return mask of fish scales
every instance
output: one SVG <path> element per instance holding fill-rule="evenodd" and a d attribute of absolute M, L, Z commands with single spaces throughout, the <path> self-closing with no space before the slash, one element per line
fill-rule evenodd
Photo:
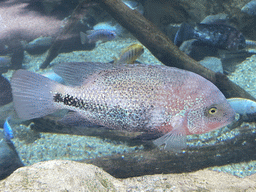
<path fill-rule="evenodd" d="M 58 102 L 58 105 L 69 105 L 71 109 L 76 110 L 88 117 L 87 111 L 93 112 L 93 115 L 89 114 L 89 120 L 97 124 L 102 124 L 102 120 L 104 120 L 104 125 L 113 128 L 133 129 L 140 130 L 145 130 L 146 126 L 150 126 L 150 117 L 155 108 L 157 93 L 162 92 L 161 87 L 163 84 L 163 78 L 153 70 L 149 70 L 145 72 L 138 71 L 135 67 L 133 70 L 122 69 L 114 70 L 110 72 L 101 73 L 100 76 L 93 77 L 84 85 L 80 88 L 73 90 L 69 90 L 69 99 L 74 101 L 74 98 L 79 98 L 80 102 L 88 106 L 81 109 L 74 106 L 71 100 L 70 103 Z M 62 87 L 57 94 L 65 95 L 61 99 L 63 100 L 67 99 L 67 94 L 61 93 Z M 150 75 L 151 79 L 147 79 Z M 87 93 L 86 95 L 82 93 Z"/>
<path fill-rule="evenodd" d="M 231 122 L 234 117 L 234 112 L 227 102 L 222 93 L 209 81 L 194 73 L 170 67 L 160 66 L 135 65 L 133 66 L 123 66 L 119 68 L 98 71 L 89 76 L 81 86 L 72 87 L 59 84 L 41 76 L 24 70 L 20 70 L 14 74 L 12 80 L 15 108 L 20 117 L 27 119 L 43 116 L 45 112 L 40 113 L 38 106 L 31 111 L 31 115 L 23 113 L 23 108 L 30 108 L 31 104 L 23 98 L 34 98 L 35 90 L 31 93 L 30 89 L 35 89 L 28 84 L 29 77 L 37 78 L 41 78 L 41 83 L 46 84 L 49 90 L 41 90 L 39 97 L 42 97 L 42 92 L 46 91 L 51 94 L 44 99 L 35 98 L 41 102 L 45 99 L 49 104 L 47 113 L 63 108 L 78 112 L 83 118 L 92 123 L 115 129 L 131 131 L 141 131 L 169 136 L 166 138 L 159 138 L 156 143 L 158 145 L 167 145 L 174 144 L 173 134 L 168 135 L 174 131 L 175 139 L 178 135 L 201 134 L 221 127 Z M 214 112 L 218 109 L 218 114 Z M 29 101 L 35 104 L 35 101 Z M 209 110 L 212 110 L 213 116 Z M 80 68 L 80 72 L 84 70 Z M 180 149 L 180 146 L 175 147 Z M 169 150 L 172 146 L 167 148 Z"/>
<path fill-rule="evenodd" d="M 69 106 L 69 109 L 77 111 L 84 115 L 91 122 L 113 128 L 120 129 L 119 128 L 137 131 L 142 131 L 149 130 L 155 122 L 150 122 L 150 119 L 155 115 L 155 111 L 159 111 L 159 107 L 172 109 L 171 105 L 171 101 L 176 99 L 169 96 L 169 93 L 174 94 L 175 90 L 180 89 L 184 83 L 182 83 L 188 79 L 184 74 L 180 73 L 176 75 L 180 81 L 178 81 L 174 78 L 169 76 L 168 71 L 164 71 L 159 68 L 152 67 L 151 69 L 141 72 L 139 67 L 137 68 L 119 69 L 101 73 L 100 76 L 94 75 L 86 84 L 81 87 L 67 90 L 63 92 L 63 88 L 61 86 L 56 94 L 64 95 L 62 100 L 67 100 L 70 102 L 58 102 L 58 105 L 65 105 Z M 184 103 L 181 102 L 186 98 L 176 96 L 177 104 L 173 109 L 177 109 L 176 112 L 184 109 Z M 74 100 L 75 98 L 87 106 L 82 108 L 74 106 Z M 164 114 L 161 118 L 164 120 Z M 168 86 L 169 83 L 173 86 Z"/>

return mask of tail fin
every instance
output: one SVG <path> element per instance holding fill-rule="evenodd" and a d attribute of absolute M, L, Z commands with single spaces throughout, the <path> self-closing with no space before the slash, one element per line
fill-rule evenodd
<path fill-rule="evenodd" d="M 54 104 L 53 99 L 54 94 L 53 90 L 56 86 L 60 84 L 41 75 L 36 73 L 23 70 L 17 70 L 13 75 L 11 82 L 14 106 L 19 118 L 26 120 L 41 117 L 52 113 L 58 109 Z"/>
<path fill-rule="evenodd" d="M 175 36 L 174 43 L 175 45 L 179 47 L 184 41 L 192 39 L 194 35 L 194 28 L 189 25 L 190 24 L 184 23 L 183 23 L 180 28 L 177 32 Z"/>
<path fill-rule="evenodd" d="M 88 43 L 88 39 L 86 34 L 82 32 L 80 32 L 80 37 L 81 43 L 82 45 Z"/>

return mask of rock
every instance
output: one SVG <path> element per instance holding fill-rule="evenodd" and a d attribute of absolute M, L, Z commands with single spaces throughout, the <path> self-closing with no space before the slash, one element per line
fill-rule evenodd
<path fill-rule="evenodd" d="M 221 59 L 220 59 L 216 57 L 205 57 L 203 60 L 199 61 L 200 64 L 213 71 L 216 73 L 218 72 L 223 73 L 223 69 Z"/>
<path fill-rule="evenodd" d="M 123 181 L 126 186 L 127 191 L 134 189 L 134 191 L 177 191 L 237 191 L 243 191 L 248 190 L 254 191 L 256 188 L 256 181 L 255 177 L 251 179 L 244 178 L 244 179 L 233 176 L 225 173 L 208 170 L 204 169 L 206 170 L 201 170 L 193 173 L 171 174 L 164 175 L 162 174 L 149 176 L 145 176 L 125 179 Z"/>
<path fill-rule="evenodd" d="M 124 184 L 99 168 L 93 165 L 69 161 L 52 160 L 52 161 L 41 162 L 28 167 L 24 167 L 15 171 L 14 173 L 4 180 L 0 182 L 0 189 L 4 191 L 77 191 L 124 191 L 125 187 Z"/>
<path fill-rule="evenodd" d="M 93 165 L 69 161 L 55 160 L 50 161 L 41 162 L 28 167 L 23 167 L 18 169 L 14 173 L 4 180 L 0 181 L 0 188 L 4 191 L 85 191 L 164 191 L 243 191 L 256 191 L 256 176 L 252 176 L 245 178 L 239 178 L 235 176 L 224 173 L 207 170 L 201 170 L 193 173 L 171 174 L 166 174 L 150 175 L 125 179 L 116 179 L 101 169 Z"/>

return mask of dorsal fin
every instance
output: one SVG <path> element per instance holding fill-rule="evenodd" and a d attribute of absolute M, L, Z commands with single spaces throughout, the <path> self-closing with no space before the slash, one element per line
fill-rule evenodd
<path fill-rule="evenodd" d="M 105 70 L 113 69 L 122 67 L 122 65 L 118 65 L 110 63 L 90 62 L 69 62 L 65 63 L 62 63 L 57 65 L 53 67 L 54 72 L 63 78 L 65 83 L 67 83 L 69 85 L 77 86 L 81 86 L 85 81 L 88 77 L 95 73 L 100 71 Z"/>

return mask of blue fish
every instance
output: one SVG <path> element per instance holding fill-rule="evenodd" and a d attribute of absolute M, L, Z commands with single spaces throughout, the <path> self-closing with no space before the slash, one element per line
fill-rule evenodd
<path fill-rule="evenodd" d="M 249 15 L 256 15 L 256 0 L 253 0 L 248 3 L 243 7 L 242 7 L 241 11 Z"/>
<path fill-rule="evenodd" d="M 24 166 L 24 165 L 20 159 L 15 147 L 11 139 L 12 138 L 7 138 L 6 134 L 9 127 L 11 131 L 11 129 L 9 124 L 8 121 L 9 118 L 7 118 L 5 123 L 4 126 L 4 133 L 0 133 L 0 180 L 4 179 L 5 178 L 11 174 L 14 171 L 20 167 Z M 12 130 L 11 133 L 11 134 L 13 138 Z"/>
<path fill-rule="evenodd" d="M 3 126 L 4 130 L 5 138 L 8 140 L 12 139 L 13 138 L 14 138 L 12 129 L 8 121 L 10 120 L 10 117 L 8 117 L 5 122 L 4 124 L 4 128 Z"/>
<path fill-rule="evenodd" d="M 100 29 L 98 30 L 90 30 L 86 31 L 86 34 L 82 32 L 80 32 L 81 44 L 90 43 L 95 43 L 100 40 L 103 42 L 109 41 L 113 40 L 116 36 L 116 33 L 113 31 L 105 29 Z"/>

